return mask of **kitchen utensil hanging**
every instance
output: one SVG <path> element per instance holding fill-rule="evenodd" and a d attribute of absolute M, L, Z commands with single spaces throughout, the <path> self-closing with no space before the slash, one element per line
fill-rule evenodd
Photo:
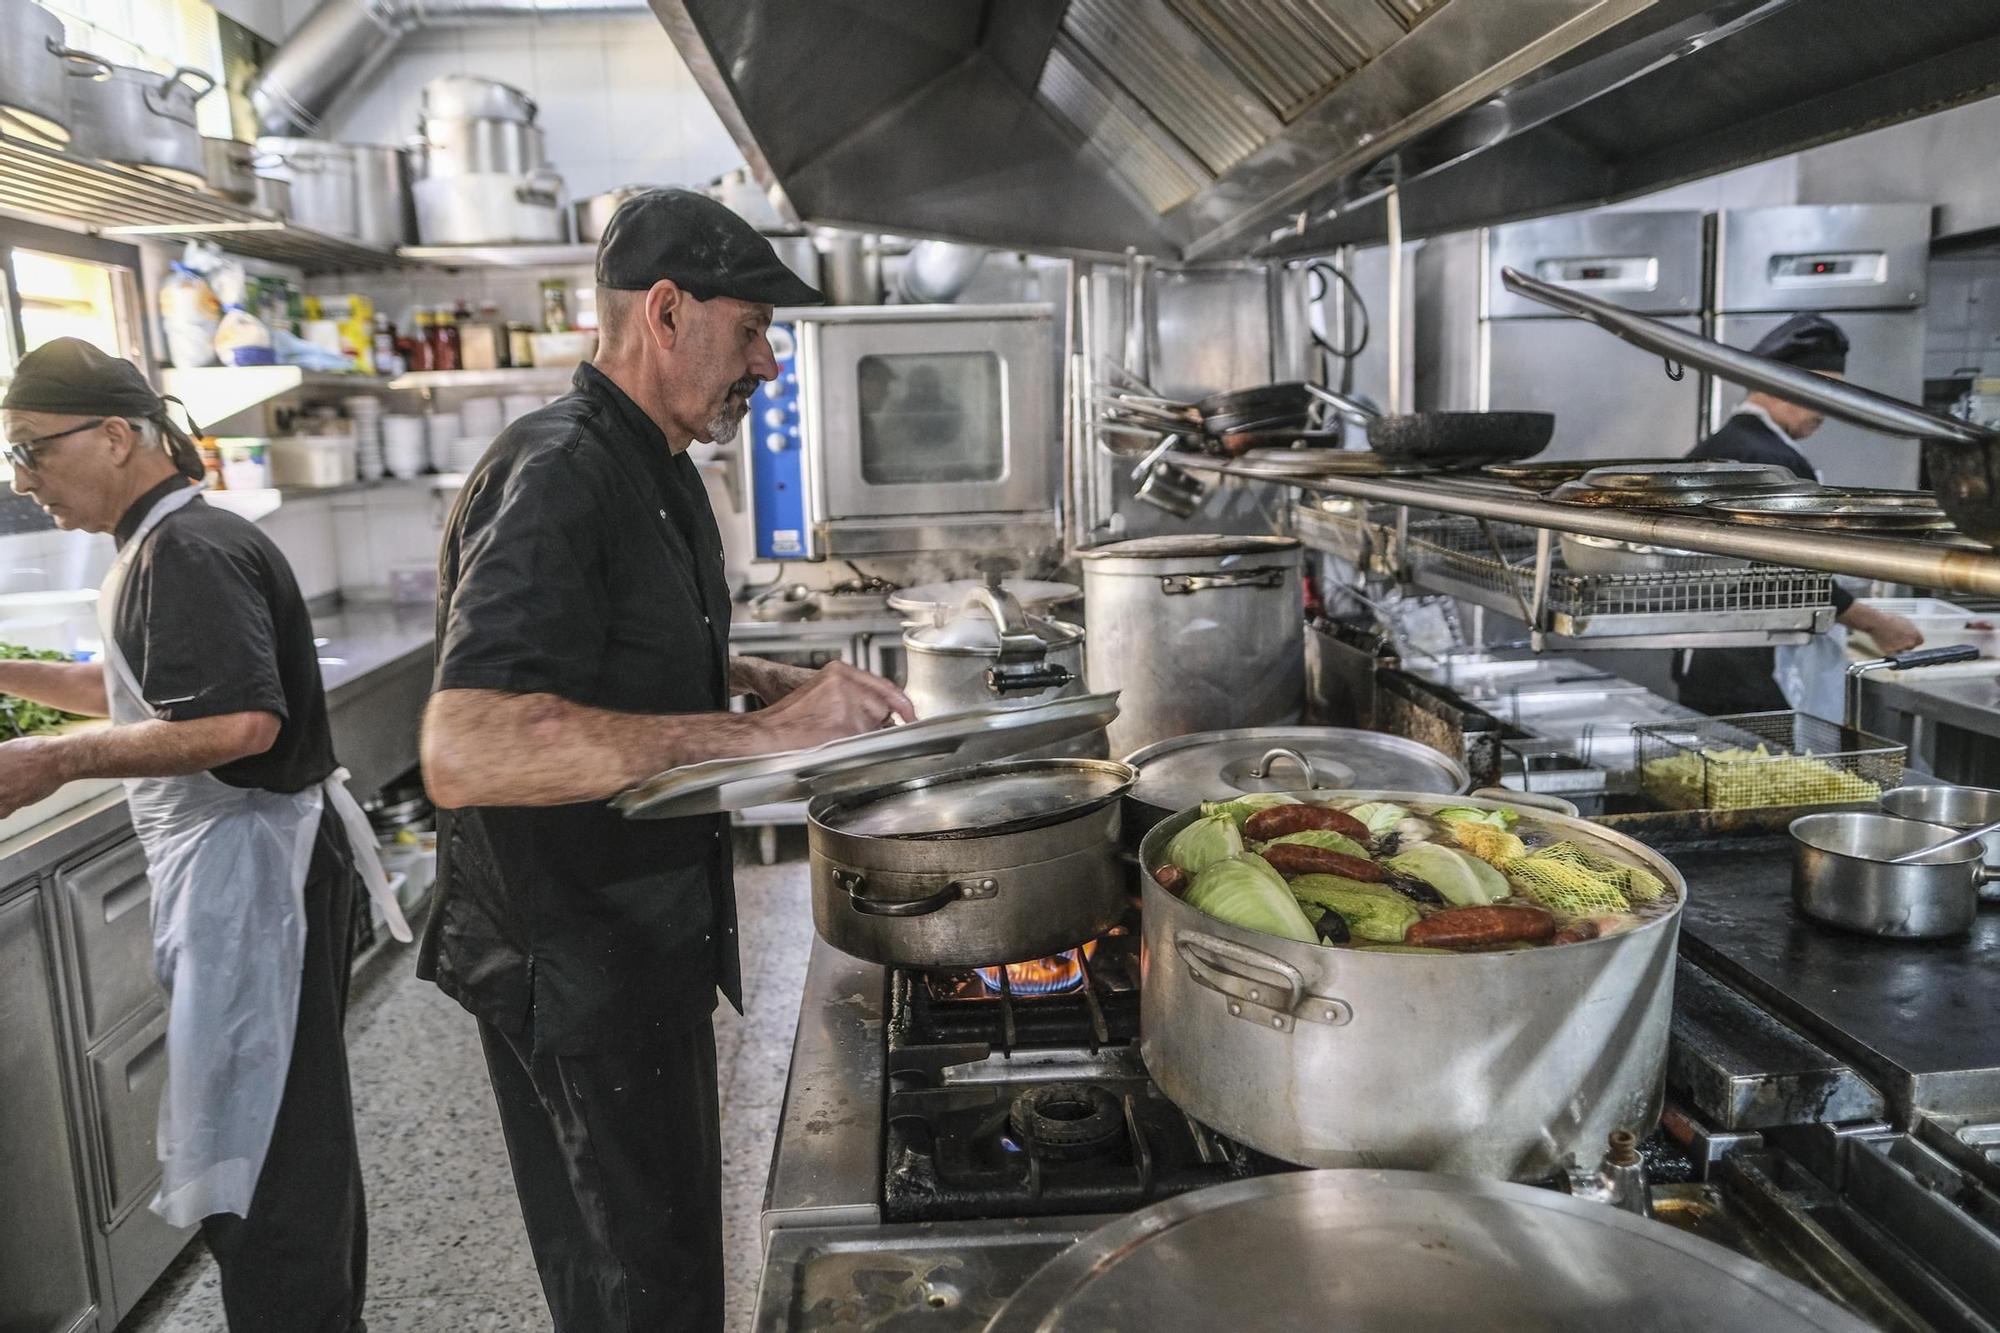
<path fill-rule="evenodd" d="M 1516 411 L 1490 412 L 1429 411 L 1386 416 L 1355 400 L 1315 385 L 1307 385 L 1307 392 L 1351 420 L 1364 423 L 1371 449 L 1389 458 L 1467 465 L 1524 460 L 1546 448 L 1554 430 L 1554 414 Z"/>

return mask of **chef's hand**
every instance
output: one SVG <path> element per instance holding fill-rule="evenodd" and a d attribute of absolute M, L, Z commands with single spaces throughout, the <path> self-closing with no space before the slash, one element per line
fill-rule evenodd
<path fill-rule="evenodd" d="M 1923 642 L 1923 636 L 1917 626 L 1906 618 L 1855 602 L 1839 620 L 1848 628 L 1867 633 L 1882 655 L 1891 655 L 1919 647 Z"/>
<path fill-rule="evenodd" d="M 67 780 L 60 763 L 60 752 L 48 738 L 32 737 L 0 742 L 0 819 L 49 796 Z"/>
<path fill-rule="evenodd" d="M 784 697 L 782 701 L 753 715 L 772 729 L 784 748 L 805 748 L 836 739 L 878 729 L 898 717 L 906 721 L 914 719 L 914 708 L 907 696 L 890 681 L 837 661 L 809 674 L 813 678 Z"/>
<path fill-rule="evenodd" d="M 734 691 L 755 696 L 767 706 L 774 705 L 817 678 L 818 672 L 813 669 L 754 657 L 732 657 L 729 661 L 730 686 Z"/>

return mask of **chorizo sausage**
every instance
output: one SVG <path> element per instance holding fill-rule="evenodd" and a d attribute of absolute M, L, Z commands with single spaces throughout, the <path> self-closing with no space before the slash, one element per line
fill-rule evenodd
<path fill-rule="evenodd" d="M 1311 804 L 1286 804 L 1267 807 L 1252 814 L 1243 827 L 1243 836 L 1254 841 L 1267 841 L 1287 834 L 1313 829 L 1330 830 L 1351 838 L 1365 846 L 1370 838 L 1370 831 L 1363 822 L 1343 811 L 1327 806 Z"/>
<path fill-rule="evenodd" d="M 1554 916 L 1543 909 L 1527 906 L 1489 905 L 1453 908 L 1431 914 L 1411 927 L 1404 943 L 1449 948 L 1461 948 L 1502 944 L 1547 942 L 1555 936 L 1557 928 Z"/>
<path fill-rule="evenodd" d="M 1385 875 L 1384 868 L 1369 860 L 1303 844 L 1281 843 L 1264 847 L 1259 854 L 1282 875 L 1330 874 L 1370 883 L 1382 882 Z"/>
<path fill-rule="evenodd" d="M 1595 919 L 1585 919 L 1574 923 L 1559 930 L 1552 941 L 1557 944 L 1574 943 L 1599 938 L 1601 934 L 1601 927 Z"/>
<path fill-rule="evenodd" d="M 1177 866 L 1170 863 L 1161 866 L 1154 873 L 1155 880 L 1163 888 L 1171 892 L 1178 893 L 1186 886 L 1188 876 Z"/>

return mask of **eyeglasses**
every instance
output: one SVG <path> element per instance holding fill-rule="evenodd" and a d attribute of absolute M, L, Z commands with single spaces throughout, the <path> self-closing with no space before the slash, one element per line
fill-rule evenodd
<path fill-rule="evenodd" d="M 66 437 L 94 430 L 104 425 L 110 417 L 94 419 L 79 425 L 8 445 L 4 454 L 16 469 L 35 471 L 37 456 L 50 445 Z"/>

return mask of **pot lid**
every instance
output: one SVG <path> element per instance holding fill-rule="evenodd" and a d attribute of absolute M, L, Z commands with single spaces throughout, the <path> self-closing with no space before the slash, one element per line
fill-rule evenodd
<path fill-rule="evenodd" d="M 1123 541 L 1096 547 L 1079 553 L 1079 558 L 1085 560 L 1125 558 L 1200 558 L 1285 552 L 1299 549 L 1302 543 L 1295 537 L 1264 535 L 1197 534 L 1167 534 Z"/>
<path fill-rule="evenodd" d="M 904 632 L 903 641 L 909 649 L 949 654 L 998 656 L 1001 651 L 1000 633 L 992 617 L 982 609 L 969 608 L 942 623 L 912 627 Z M 1030 615 L 1025 618 L 1026 628 L 1049 649 L 1078 642 L 1084 635 L 1082 628 L 1068 623 Z"/>
<path fill-rule="evenodd" d="M 851 836 L 940 839 L 1016 832 L 1087 813 L 1117 799 L 1131 786 L 1134 774 L 1130 765 L 1105 760 L 1052 758 L 990 765 L 947 773 L 815 802 L 811 818 L 825 828 Z"/>
<path fill-rule="evenodd" d="M 1132 796 L 1148 805 L 1172 812 L 1250 792 L 1307 790 L 1401 790 L 1453 795 L 1464 792 L 1469 781 L 1466 771 L 1456 762 L 1419 741 L 1357 729 L 1297 726 L 1210 731 L 1159 741 L 1126 757 L 1139 772 Z M 1310 779 L 1303 770 L 1310 763 Z"/>
<path fill-rule="evenodd" d="M 1134 1212 L 1077 1241 L 1029 1278 L 987 1326 L 987 1333 L 1113 1328 L 1153 1330 L 1323 1328 L 1449 1333 L 1475 1326 L 1575 1331 L 1659 1325 L 1658 1312 L 1671 1308 L 1675 1327 L 1767 1333 L 1858 1333 L 1869 1325 L 1774 1269 L 1666 1225 L 1545 1188 L 1428 1173 L 1356 1169 L 1281 1174 L 1205 1188 Z"/>
<path fill-rule="evenodd" d="M 887 604 L 892 609 L 917 618 L 937 620 L 949 616 L 959 608 L 967 594 L 985 586 L 979 578 L 926 584 L 898 590 L 889 595 Z M 1074 584 L 1043 580 L 1021 579 L 1004 579 L 999 586 L 1030 614 L 1076 600 L 1082 596 L 1082 590 Z"/>
<path fill-rule="evenodd" d="M 924 719 L 830 742 L 814 748 L 701 762 L 665 771 L 613 798 L 612 807 L 631 818 L 666 818 L 731 811 L 758 805 L 799 800 L 931 776 L 1056 744 L 1104 726 L 1117 716 L 1116 691 L 1021 704 L 1000 705 Z"/>

